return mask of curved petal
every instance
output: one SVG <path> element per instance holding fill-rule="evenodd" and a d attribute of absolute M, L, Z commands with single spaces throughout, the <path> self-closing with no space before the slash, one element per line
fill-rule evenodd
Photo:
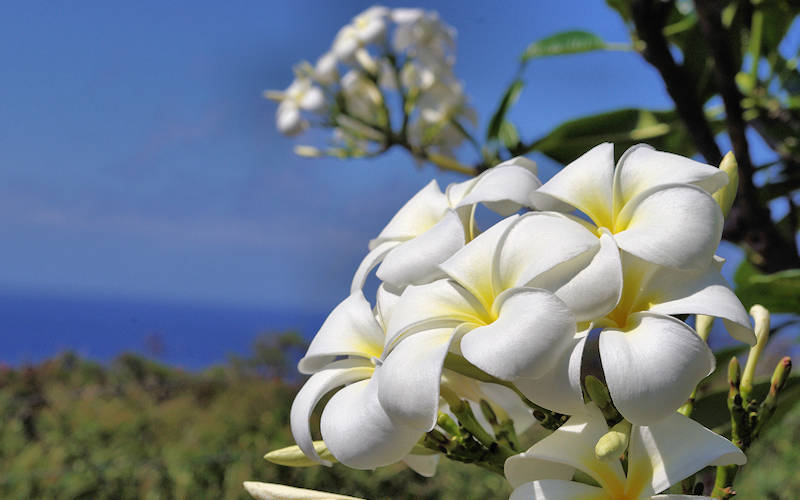
<path fill-rule="evenodd" d="M 610 328 L 600 332 L 599 348 L 602 364 L 611 398 L 619 412 L 630 422 L 643 425 L 659 420 L 671 414 L 684 403 L 699 381 L 713 371 L 715 360 L 709 348 L 691 328 L 674 318 L 651 313 L 639 312 L 628 317 L 628 326 L 624 331 Z"/>
<path fill-rule="evenodd" d="M 371 307 L 360 290 L 351 295 L 337 306 L 329 315 L 312 341 L 305 355 L 298 363 L 298 370 L 302 373 L 307 374 L 314 373 L 339 356 L 359 356 L 367 359 L 380 356 L 383 350 L 384 332 L 374 316 Z"/>
<path fill-rule="evenodd" d="M 560 355 L 568 346 L 575 333 L 576 326 L 574 317 L 566 305 L 551 293 L 545 290 L 529 288 L 518 288 L 509 290 L 500 295 L 495 304 L 496 320 L 486 326 L 479 327 L 465 334 L 460 343 L 461 350 L 465 358 L 477 367 L 494 376 L 506 380 L 512 380 L 519 377 L 538 378 L 552 368 Z"/>
<path fill-rule="evenodd" d="M 646 191 L 626 205 L 615 220 L 615 239 L 620 248 L 647 261 L 669 267 L 703 269 L 712 258 L 721 238 L 723 219 L 720 207 L 710 195 L 701 189 L 690 185 L 670 185 Z"/>
<path fill-rule="evenodd" d="M 364 500 L 359 498 L 319 491 L 293 487 L 280 484 L 249 481 L 245 481 L 243 484 L 248 493 L 256 500 Z"/>
<path fill-rule="evenodd" d="M 523 484 L 516 488 L 512 493 L 509 500 L 605 500 L 609 497 L 601 488 L 571 481 L 563 480 L 542 480 Z"/>
<path fill-rule="evenodd" d="M 654 286 L 647 286 L 641 297 L 650 304 L 649 310 L 666 315 L 687 314 L 701 314 L 725 319 L 726 328 L 733 338 L 753 346 L 756 341 L 750 318 L 742 303 L 728 285 L 721 273 L 719 265 L 711 261 L 705 270 L 699 271 L 684 271 L 672 269 L 659 269 L 649 281 Z"/>
<path fill-rule="evenodd" d="M 358 469 L 369 469 L 394 463 L 403 459 L 411 450 L 422 435 L 420 431 L 400 425 L 392 421 L 384 411 L 378 400 L 376 381 L 374 377 L 347 386 L 340 390 L 330 399 L 323 412 L 320 425 L 322 437 L 327 447 L 337 460 L 350 467 Z"/>
<path fill-rule="evenodd" d="M 461 220 L 455 211 L 450 210 L 437 224 L 417 237 L 402 243 L 388 252 L 376 273 L 379 279 L 388 283 L 393 286 L 401 288 L 410 284 L 422 284 L 445 276 L 439 265 L 449 258 L 465 244 L 465 233 Z"/>
<path fill-rule="evenodd" d="M 418 328 L 432 328 L 455 327 L 462 323 L 484 324 L 491 320 L 488 313 L 479 302 L 470 293 L 457 283 L 445 279 L 424 285 L 407 287 L 392 312 L 387 331 L 385 346 L 392 346 L 403 337 L 413 332 Z"/>
<path fill-rule="evenodd" d="M 372 375 L 374 368 L 370 365 L 363 364 L 359 365 L 352 360 L 344 360 L 331 364 L 329 368 L 313 375 L 302 387 L 293 401 L 290 414 L 290 420 L 293 437 L 302 451 L 309 457 L 325 465 L 331 465 L 331 462 L 322 459 L 315 450 L 309 420 L 316 405 L 327 393 L 336 388 L 343 385 L 368 378 Z"/>
<path fill-rule="evenodd" d="M 381 263 L 387 254 L 396 247 L 402 243 L 398 241 L 384 241 L 373 248 L 361 262 L 354 275 L 351 285 L 351 293 L 358 291 L 363 289 L 366 280 L 370 273 L 377 265 Z"/>
<path fill-rule="evenodd" d="M 600 243 L 596 235 L 581 223 L 570 217 L 554 212 L 535 212 L 522 216 L 503 236 L 493 264 L 495 289 L 502 290 L 517 286 L 524 286 L 540 274 L 589 251 L 599 248 Z"/>
<path fill-rule="evenodd" d="M 375 306 L 376 318 L 381 325 L 384 331 L 386 330 L 393 310 L 400 298 L 402 291 L 394 289 L 383 283 L 378 288 L 376 295 L 376 304 Z"/>
<path fill-rule="evenodd" d="M 444 360 L 455 331 L 453 327 L 429 330 L 412 335 L 399 342 L 384 360 L 376 375 L 378 382 L 378 395 L 380 403 L 386 412 L 394 421 L 426 433 L 435 426 L 438 413 L 440 383 Z"/>
<path fill-rule="evenodd" d="M 441 455 L 437 454 L 424 455 L 408 454 L 403 460 L 406 465 L 415 472 L 424 477 L 432 477 L 435 475 Z"/>
<path fill-rule="evenodd" d="M 663 491 L 709 465 L 745 464 L 746 460 L 744 453 L 731 442 L 681 414 L 673 414 L 648 426 L 634 426 L 631 433 L 629 453 L 629 465 L 628 474 L 630 479 L 641 478 L 651 478 L 644 491 L 646 496 Z"/>
<path fill-rule="evenodd" d="M 307 124 L 303 119 L 298 107 L 288 101 L 283 101 L 278 107 L 276 114 L 276 124 L 279 132 L 285 135 L 295 135 L 305 130 Z"/>
<path fill-rule="evenodd" d="M 370 242 L 370 247 L 373 248 L 383 241 L 390 240 L 398 240 L 403 241 L 418 236 L 432 227 L 442 219 L 449 208 L 446 198 L 440 189 L 436 180 L 432 180 L 409 200 L 395 215 L 381 232 L 378 237 Z"/>
<path fill-rule="evenodd" d="M 580 376 L 582 357 L 586 337 L 574 339 L 571 347 L 565 350 L 550 370 L 541 377 L 535 379 L 521 378 L 514 381 L 514 385 L 531 401 L 546 408 L 563 414 L 572 415 L 584 412 L 585 408 L 582 391 L 580 384 Z"/>
<path fill-rule="evenodd" d="M 497 223 L 471 241 L 440 266 L 447 275 L 469 291 L 483 303 L 484 307 L 490 308 L 498 291 L 494 286 L 493 273 L 493 263 L 501 240 L 506 232 L 520 220 L 520 216 L 511 216 Z"/>
<path fill-rule="evenodd" d="M 611 490 L 618 489 L 624 484 L 625 474 L 619 461 L 602 461 L 596 458 L 594 451 L 597 441 L 608 432 L 608 427 L 604 418 L 594 404 L 585 406 L 586 413 L 573 416 L 553 433 L 535 444 L 525 452 L 507 459 L 504 468 L 505 476 L 513 487 L 528 481 L 571 478 L 575 468 L 589 475 L 605 488 Z"/>
<path fill-rule="evenodd" d="M 483 202 L 487 207 L 503 216 L 509 216 L 521 208 L 531 206 L 531 193 L 541 186 L 541 182 L 529 168 L 512 164 L 501 164 L 482 173 L 466 195 L 456 206 L 465 206 Z"/>
<path fill-rule="evenodd" d="M 549 290 L 566 303 L 575 316 L 577 321 L 588 321 L 604 316 L 615 308 L 621 297 L 623 281 L 622 266 L 619 252 L 614 239 L 606 231 L 600 237 L 600 246 L 597 252 L 588 251 L 541 274 L 524 285 Z"/>
<path fill-rule="evenodd" d="M 315 86 L 311 86 L 304 94 L 299 102 L 299 106 L 303 109 L 314 112 L 319 112 L 323 110 L 325 106 L 325 97 L 321 89 Z"/>
<path fill-rule="evenodd" d="M 613 144 L 603 143 L 593 148 L 566 166 L 541 187 L 538 191 L 569 204 L 585 213 L 599 226 L 611 228 L 612 196 L 614 169 Z"/>
<path fill-rule="evenodd" d="M 647 145 L 640 144 L 629 148 L 622 156 L 616 169 L 614 180 L 614 203 L 617 210 L 621 209 L 626 203 L 641 193 L 654 187 L 669 184 L 692 184 L 697 186 L 711 194 L 728 184 L 728 177 L 725 172 L 717 168 L 679 155 L 658 151 Z"/>

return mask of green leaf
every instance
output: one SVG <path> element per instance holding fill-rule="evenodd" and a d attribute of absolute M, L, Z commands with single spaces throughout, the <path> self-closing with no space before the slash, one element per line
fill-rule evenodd
<path fill-rule="evenodd" d="M 509 120 L 504 120 L 500 127 L 499 138 L 508 150 L 513 150 L 518 147 L 520 142 L 517 129 Z"/>
<path fill-rule="evenodd" d="M 536 150 L 563 164 L 570 162 L 592 147 L 603 142 L 615 142 L 618 155 L 630 146 L 643 142 L 647 143 L 659 149 L 691 157 L 696 151 L 690 136 L 674 111 L 655 111 L 629 108 L 588 116 L 565 122 L 554 129 L 546 136 L 531 145 L 529 150 Z"/>
<path fill-rule="evenodd" d="M 747 308 L 757 303 L 762 305 L 774 313 L 797 313 L 800 309 L 800 269 L 791 269 L 767 275 L 759 272 L 749 261 L 745 260 L 736 271 L 734 278 L 736 293 Z"/>
<path fill-rule="evenodd" d="M 631 50 L 627 44 L 612 44 L 606 42 L 596 35 L 585 31 L 575 30 L 558 33 L 544 38 L 530 44 L 521 57 L 521 61 L 524 63 L 534 58 L 581 53 L 599 50 Z"/>
<path fill-rule="evenodd" d="M 517 77 L 509 86 L 504 93 L 498 106 L 491 118 L 487 130 L 487 141 L 491 141 L 497 139 L 500 133 L 500 130 L 505 120 L 506 115 L 510 109 L 517 100 L 525 83 Z"/>

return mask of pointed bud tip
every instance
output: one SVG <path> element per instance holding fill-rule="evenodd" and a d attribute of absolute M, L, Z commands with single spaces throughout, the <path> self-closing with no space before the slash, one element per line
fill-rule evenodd
<path fill-rule="evenodd" d="M 776 390 L 781 390 L 786 384 L 791 373 L 792 365 L 791 357 L 786 356 L 780 360 L 775 369 L 771 378 L 771 389 Z"/>
<path fill-rule="evenodd" d="M 320 462 L 309 457 L 296 445 L 268 452 L 263 458 L 272 463 L 279 465 L 291 467 L 308 467 L 322 465 Z M 330 453 L 323 441 L 314 441 L 314 448 L 323 460 L 324 465 L 336 460 Z"/>
<path fill-rule="evenodd" d="M 728 175 L 729 183 L 711 195 L 718 203 L 722 211 L 724 216 L 727 216 L 734 202 L 738 188 L 739 181 L 738 166 L 736 159 L 732 151 L 724 156 L 719 166 L 720 170 L 724 171 Z"/>
<path fill-rule="evenodd" d="M 741 374 L 741 369 L 739 361 L 736 357 L 732 357 L 729 363 L 728 370 L 728 381 L 733 385 L 738 386 L 740 382 Z"/>

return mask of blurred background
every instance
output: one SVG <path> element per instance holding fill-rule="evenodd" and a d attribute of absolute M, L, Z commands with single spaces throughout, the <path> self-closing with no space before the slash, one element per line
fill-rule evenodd
<path fill-rule="evenodd" d="M 241 480 L 258 479 L 333 488 L 342 493 L 395 497 L 379 490 L 394 480 L 405 482 L 409 498 L 450 498 L 502 491 L 502 483 L 484 477 L 482 489 L 469 490 L 465 475 L 436 478 L 432 483 L 395 468 L 372 475 L 341 470 L 301 472 L 280 469 L 259 459 L 266 450 L 291 443 L 286 426 L 293 387 L 278 380 L 294 373 L 293 361 L 331 309 L 348 294 L 351 276 L 374 237 L 401 205 L 434 177 L 443 186 L 464 177 L 415 164 L 404 151 L 393 151 L 372 160 L 302 159 L 292 153 L 294 141 L 278 134 L 274 121 L 276 105 L 260 97 L 264 89 L 284 89 L 292 80 L 291 66 L 303 59 L 313 61 L 328 49 L 338 29 L 371 2 L 199 2 L 8 2 L 0 19 L 0 253 L 0 359 L 4 364 L 1 397 L 5 428 L 2 433 L 2 498 L 244 498 Z M 458 31 L 456 74 L 464 83 L 482 130 L 517 68 L 519 54 L 531 41 L 565 29 L 584 29 L 612 42 L 628 42 L 628 28 L 603 2 L 569 0 L 561 2 L 425 2 Z M 670 108 L 672 104 L 656 71 L 635 52 L 601 52 L 532 61 L 523 76 L 528 84 L 511 116 L 526 139 L 537 138 L 567 119 L 623 107 Z M 558 164 L 534 153 L 543 180 L 555 173 Z M 751 146 L 756 159 L 768 150 L 756 142 Z M 238 393 L 242 377 L 259 381 Z M 792 28 L 789 39 L 798 45 L 800 30 Z M 737 253 L 730 247 L 725 255 L 737 262 Z"/>

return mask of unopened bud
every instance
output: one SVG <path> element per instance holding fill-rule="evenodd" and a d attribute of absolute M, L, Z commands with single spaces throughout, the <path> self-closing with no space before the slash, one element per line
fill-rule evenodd
<path fill-rule="evenodd" d="M 607 460 L 618 459 L 624 453 L 628 446 L 631 429 L 631 423 L 625 420 L 622 420 L 614 426 L 604 435 L 599 439 L 595 447 L 595 456 L 601 460 Z"/>
<path fill-rule="evenodd" d="M 378 71 L 378 66 L 376 62 L 366 49 L 362 48 L 356 49 L 355 56 L 357 61 L 361 66 L 364 70 L 373 75 L 376 75 Z"/>
<path fill-rule="evenodd" d="M 729 363 L 728 370 L 728 380 L 731 386 L 738 388 L 741 378 L 741 373 L 739 361 L 736 357 L 732 357 Z"/>
<path fill-rule="evenodd" d="M 736 159 L 733 152 L 728 152 L 722 160 L 719 166 L 720 170 L 726 172 L 729 180 L 728 184 L 711 195 L 719 205 L 722 211 L 723 216 L 727 216 L 730 211 L 735 199 L 738 188 L 739 181 L 738 166 Z"/>
<path fill-rule="evenodd" d="M 748 401 L 752 392 L 753 380 L 755 376 L 756 366 L 769 338 L 770 328 L 770 313 L 766 308 L 757 304 L 751 307 L 750 313 L 754 320 L 755 327 L 756 343 L 750 350 L 740 384 L 741 394 L 744 401 Z"/>
<path fill-rule="evenodd" d="M 584 384 L 587 392 L 592 402 L 594 402 L 601 411 L 606 419 L 609 420 L 613 419 L 616 415 L 616 409 L 613 407 L 608 389 L 598 378 L 592 375 L 585 376 Z"/>
<path fill-rule="evenodd" d="M 697 314 L 695 324 L 695 329 L 697 333 L 703 340 L 707 340 L 710 333 L 713 325 L 714 317 L 705 315 Z"/>
<path fill-rule="evenodd" d="M 298 145 L 294 147 L 294 153 L 299 156 L 309 158 L 318 158 L 323 156 L 323 152 L 317 148 L 313 146 L 305 145 Z"/>
<path fill-rule="evenodd" d="M 275 101 L 282 101 L 285 97 L 285 93 L 281 91 L 271 90 L 266 90 L 262 92 L 262 96 L 267 99 Z"/>
<path fill-rule="evenodd" d="M 364 500 L 358 498 L 319 491 L 292 487 L 284 485 L 272 483 L 266 483 L 251 481 L 245 481 L 243 484 L 248 493 L 256 500 Z"/>
<path fill-rule="evenodd" d="M 770 391 L 773 392 L 778 392 L 786 385 L 792 368 L 792 363 L 791 358 L 787 356 L 781 359 L 781 360 L 777 365 L 772 375 Z"/>
<path fill-rule="evenodd" d="M 292 467 L 307 467 L 320 465 L 320 463 L 306 456 L 298 446 L 294 445 L 269 452 L 263 457 L 268 461 L 280 465 Z M 314 441 L 314 449 L 323 460 L 327 460 L 331 462 L 336 462 L 336 460 L 327 448 L 323 441 Z"/>

